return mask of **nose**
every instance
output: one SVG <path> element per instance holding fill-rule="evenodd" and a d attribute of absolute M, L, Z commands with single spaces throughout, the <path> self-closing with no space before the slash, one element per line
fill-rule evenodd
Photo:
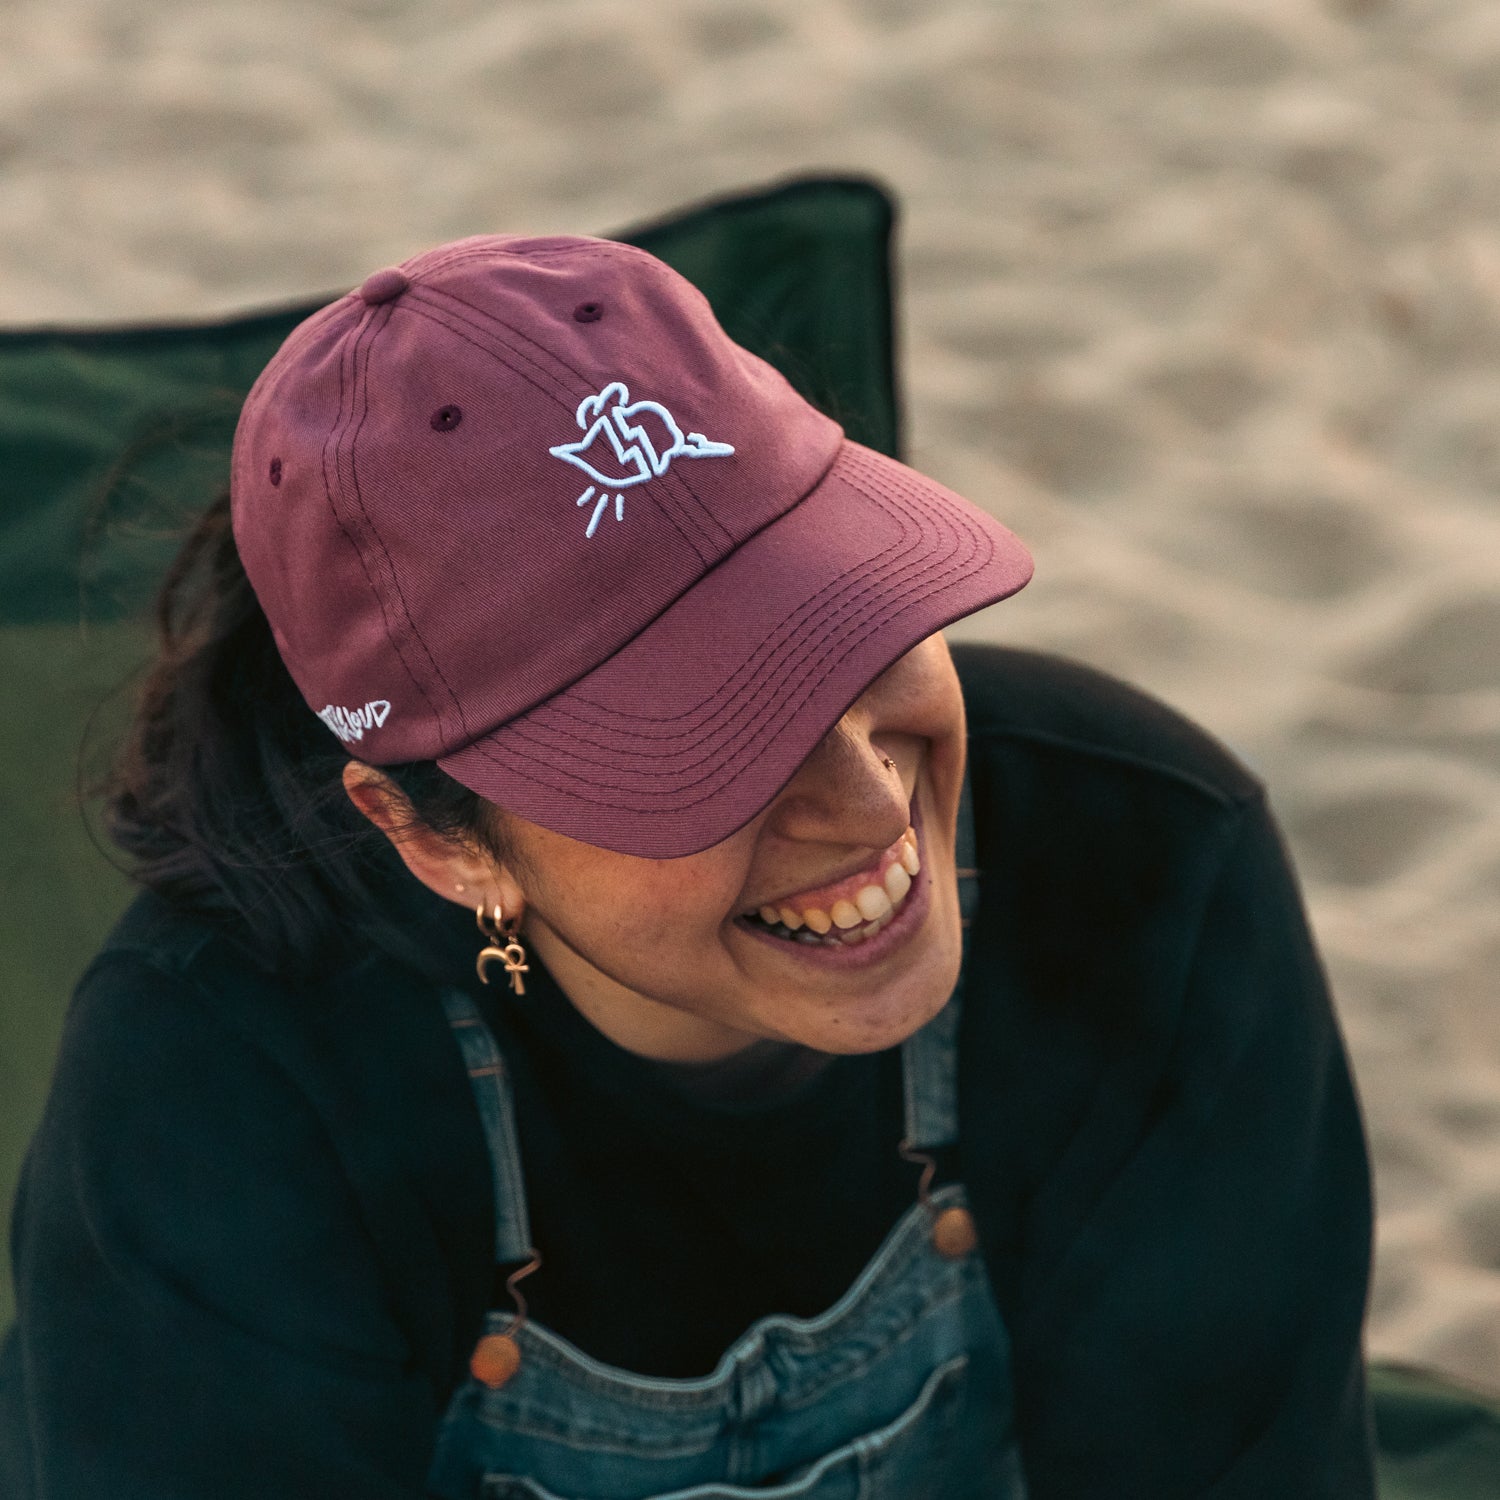
<path fill-rule="evenodd" d="M 779 797 L 771 822 L 774 831 L 783 837 L 883 850 L 900 838 L 910 821 L 910 799 L 901 770 L 874 741 L 865 717 L 852 711 L 845 714 L 805 760 Z"/>

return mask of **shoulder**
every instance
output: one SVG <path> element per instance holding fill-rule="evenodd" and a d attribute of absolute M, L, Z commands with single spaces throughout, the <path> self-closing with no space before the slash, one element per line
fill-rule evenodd
<path fill-rule="evenodd" d="M 1293 881 L 1260 778 L 1207 730 L 1139 688 L 1078 662 L 1039 652 L 983 645 L 954 646 L 969 721 L 969 759 L 979 881 L 970 957 L 976 1003 L 964 1012 L 973 1065 L 985 1070 L 985 1095 L 1026 1101 L 1025 1128 L 1032 1142 L 1061 1141 L 1106 1080 L 1160 1081 L 1187 1025 L 1200 1056 L 1204 1028 L 1216 1029 L 1225 1048 L 1286 991 L 1267 984 L 1263 1007 L 1243 1003 L 1215 979 L 1242 957 L 1230 939 L 1239 932 L 1283 948 L 1300 930 Z"/>
<path fill-rule="evenodd" d="M 447 1374 L 451 1321 L 482 1306 L 487 1274 L 488 1172 L 483 1138 L 461 1060 L 435 989 L 401 966 L 378 960 L 305 985 L 268 973 L 229 929 L 144 891 L 133 900 L 74 988 L 44 1116 L 29 1154 L 28 1240 L 38 1252 L 59 1235 L 100 1235 L 241 1318 L 294 1343 L 299 1336 L 337 1342 L 362 1311 L 380 1305 L 395 1311 L 428 1368 Z"/>
<path fill-rule="evenodd" d="M 249 941 L 230 921 L 194 913 L 146 889 L 132 900 L 76 985 L 66 1021 L 53 1092 L 66 1091 L 73 1074 L 120 1073 L 123 1087 L 142 1099 L 150 1092 L 141 1060 L 161 1059 L 156 1068 L 166 1104 L 187 1111 L 199 1100 L 235 1098 L 247 1119 L 270 1130 L 288 1128 L 294 1115 L 322 1137 L 323 1148 L 357 1181 L 369 1170 L 388 1190 L 392 1164 L 420 1148 L 449 1149 L 454 1137 L 471 1135 L 472 1101 L 436 984 L 378 952 L 335 972 L 300 977 L 276 973 L 258 963 Z M 369 1169 L 369 1157 L 389 1147 L 394 1136 L 408 1146 Z"/>
<path fill-rule="evenodd" d="M 378 955 L 335 972 L 296 974 L 280 972 L 260 961 L 247 929 L 229 914 L 209 913 L 183 906 L 150 889 L 141 889 L 124 909 L 76 984 L 70 1011 L 72 1032 L 104 1042 L 124 1027 L 141 1039 L 163 1030 L 217 1037 L 238 1052 L 258 1054 L 308 1094 L 319 1095 L 353 1058 L 329 1043 L 352 1015 L 354 1004 L 374 987 L 382 998 L 400 993 L 409 997 L 419 980 L 397 965 L 381 962 Z M 363 1026 L 378 1036 L 383 1007 L 376 1002 L 363 1019 Z"/>
<path fill-rule="evenodd" d="M 306 1167 L 328 1156 L 320 1092 L 310 1070 L 291 1056 L 297 1045 L 311 1053 L 313 1026 L 297 1024 L 302 995 L 250 961 L 250 955 L 211 922 L 147 890 L 137 893 L 76 983 L 66 1015 L 39 1144 L 65 1141 L 81 1160 L 115 1176 L 110 1188 L 131 1192 L 148 1180 L 151 1166 L 179 1168 L 197 1154 L 232 1171 L 254 1156 L 268 1162 L 278 1151 Z M 136 1171 L 129 1170 L 129 1157 L 149 1141 L 152 1149 Z"/>
<path fill-rule="evenodd" d="M 209 920 L 172 904 L 152 890 L 138 891 L 75 984 L 67 1013 L 50 1097 L 52 1113 L 65 1112 L 75 1124 L 102 1114 L 101 1133 L 110 1116 L 124 1120 L 137 1108 L 157 1107 L 167 1098 L 186 1110 L 195 1108 L 198 1095 L 220 1096 L 231 1078 L 241 1092 L 258 1084 L 262 1092 L 274 1095 L 286 1086 L 260 1054 L 255 1036 L 231 1024 L 224 997 L 231 988 L 240 994 L 239 1011 L 249 1014 L 257 1000 L 266 1005 L 285 1005 L 289 998 L 271 975 L 254 967 L 242 949 L 226 962 L 219 932 Z"/>
<path fill-rule="evenodd" d="M 361 1228 L 358 1195 L 344 1170 L 320 1100 L 220 1004 L 203 966 L 183 949 L 106 944 L 79 980 L 69 1007 L 43 1116 L 28 1153 L 15 1224 L 18 1299 L 29 1317 L 60 1298 L 114 1320 L 121 1294 L 169 1322 L 181 1297 L 290 1348 L 324 1344 L 349 1348 L 350 1304 L 372 1305 L 379 1296 L 378 1279 Z M 400 1351 L 388 1343 L 358 1352 L 393 1357 Z"/>
<path fill-rule="evenodd" d="M 1047 758 L 1057 767 L 1073 766 L 1075 774 L 1134 776 L 1174 783 L 1214 805 L 1240 804 L 1264 793 L 1263 783 L 1230 748 L 1185 715 L 1140 688 L 1082 662 L 1047 652 L 980 643 L 955 643 L 951 650 L 964 692 L 971 744 L 981 752 L 1005 745 Z"/>
<path fill-rule="evenodd" d="M 467 1273 L 422 1196 L 428 1176 L 445 1190 L 443 1153 L 402 1157 L 413 1102 L 393 1091 L 390 1130 L 362 1096 L 362 1076 L 377 1085 L 401 1074 L 402 1048 L 372 1011 L 368 1033 L 391 1064 L 379 1072 L 337 1061 L 339 1034 L 313 1008 L 248 962 L 243 949 L 149 897 L 130 910 L 75 987 L 45 1109 L 24 1163 L 12 1228 L 16 1316 L 6 1398 L 25 1409 L 39 1489 L 49 1493 L 210 1494 L 212 1450 L 200 1443 L 165 1455 L 151 1435 L 191 1411 L 229 1457 L 233 1494 L 285 1493 L 285 1474 L 332 1475 L 315 1492 L 367 1490 L 396 1494 L 386 1472 L 411 1475 L 402 1493 L 413 1492 L 431 1443 L 432 1394 L 454 1382 L 460 1316 L 467 1331 L 483 1316 L 479 1272 Z M 486 1180 L 478 1167 L 463 1183 L 481 1202 Z M 467 1261 L 483 1261 L 481 1223 Z"/>
<path fill-rule="evenodd" d="M 133 897 L 76 983 L 66 1017 L 52 1091 L 58 1103 L 83 1090 L 109 1097 L 118 1108 L 137 1096 L 148 1103 L 153 1084 L 168 1085 L 164 1097 L 183 1110 L 194 1108 L 196 1098 L 236 1096 L 247 1107 L 253 1090 L 269 1108 L 278 1095 L 304 1095 L 297 1109 L 317 1113 L 318 1084 L 297 1055 L 311 1053 L 329 994 L 319 986 L 296 986 L 262 967 L 230 923 L 183 907 L 146 888 Z"/>

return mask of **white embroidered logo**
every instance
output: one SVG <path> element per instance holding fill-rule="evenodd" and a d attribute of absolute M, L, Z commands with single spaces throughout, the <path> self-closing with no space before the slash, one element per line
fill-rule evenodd
<path fill-rule="evenodd" d="M 362 739 L 366 730 L 383 726 L 389 714 L 391 705 L 388 700 L 375 700 L 366 703 L 363 707 L 350 709 L 330 704 L 316 715 L 346 744 Z"/>
<path fill-rule="evenodd" d="M 684 434 L 670 413 L 659 403 L 646 400 L 631 403 L 626 385 L 615 380 L 582 401 L 576 412 L 577 425 L 586 433 L 580 441 L 550 447 L 549 453 L 579 467 L 593 481 L 575 503 L 581 507 L 598 497 L 585 536 L 591 539 L 613 493 L 616 519 L 623 522 L 623 489 L 663 475 L 674 458 L 701 458 L 733 455 L 732 445 L 710 441 L 698 432 Z"/>

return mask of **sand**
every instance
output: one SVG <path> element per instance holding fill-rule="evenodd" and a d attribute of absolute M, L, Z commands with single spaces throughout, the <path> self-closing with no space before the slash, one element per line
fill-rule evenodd
<path fill-rule="evenodd" d="M 1155 692 L 1234 746 L 1265 779 L 1293 853 L 1353 1057 L 1375 1151 L 1380 1224 L 1370 1349 L 1500 1387 L 1500 412 L 1500 10 L 1487 0 L 845 0 L 508 0 L 292 4 L 285 0 L 8 0 L 0 25 L 0 323 L 135 321 L 230 311 L 335 290 L 436 240 L 486 230 L 606 232 L 712 194 L 822 167 L 878 175 L 901 199 L 902 338 L 913 462 L 991 508 L 1032 545 L 1039 567 L 1030 588 L 957 632 L 1074 654 Z"/>

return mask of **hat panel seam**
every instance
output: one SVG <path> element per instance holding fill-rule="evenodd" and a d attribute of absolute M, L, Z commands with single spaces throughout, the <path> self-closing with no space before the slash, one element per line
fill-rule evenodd
<path fill-rule="evenodd" d="M 501 244 L 475 245 L 454 251 L 440 262 L 433 262 L 432 270 L 445 270 L 469 260 L 485 259 L 501 253 L 527 259 L 578 256 L 630 261 L 633 269 L 645 269 L 675 292 L 681 283 L 707 302 L 701 290 L 691 281 L 640 248 L 613 241 L 582 238 L 575 243 L 534 250 L 512 250 Z M 713 564 L 722 553 L 720 548 L 737 544 L 733 535 L 681 476 L 676 477 L 698 509 L 690 513 L 675 494 L 671 499 L 678 518 L 698 534 L 709 550 L 689 541 L 706 566 Z M 521 329 L 488 314 L 450 290 L 419 280 L 412 283 L 412 291 L 420 289 L 427 298 L 441 297 L 497 325 L 540 352 L 576 378 L 588 390 L 592 388 L 590 377 Z M 671 481 L 677 470 L 671 470 L 660 478 Z M 575 411 L 579 397 L 572 395 L 570 411 Z M 712 530 L 698 522 L 700 516 L 712 524 Z M 661 500 L 653 495 L 653 502 L 665 513 Z M 513 350 L 519 357 L 530 358 L 521 350 Z"/>
<path fill-rule="evenodd" d="M 413 267 L 408 273 L 413 288 L 422 284 L 431 274 L 443 271 L 470 260 L 492 256 L 499 252 L 500 246 L 492 244 L 470 244 L 450 246 L 435 255 L 432 251 L 420 252 L 403 263 L 403 269 L 409 266 Z"/>
<path fill-rule="evenodd" d="M 446 270 L 465 261 L 486 259 L 498 254 L 528 259 L 574 256 L 631 262 L 632 269 L 644 269 L 675 291 L 680 283 L 708 301 L 697 285 L 642 249 L 615 241 L 583 238 L 576 243 L 532 250 L 510 249 L 501 244 L 473 245 L 458 250 L 423 270 Z M 678 496 L 672 495 L 672 506 L 678 518 L 698 534 L 709 551 L 691 541 L 680 526 L 675 527 L 706 565 L 712 565 L 721 555 L 721 546 L 736 546 L 735 537 L 674 468 L 660 478 L 680 483 L 697 508 L 696 514 L 685 509 Z M 513 325 L 494 318 L 495 323 L 547 355 L 586 387 L 591 383 L 587 375 Z M 415 279 L 411 290 L 420 289 L 428 297 L 443 297 L 460 306 L 486 315 L 452 291 Z M 720 536 L 716 539 L 710 529 L 695 523 L 697 515 L 707 519 Z M 671 519 L 666 507 L 653 495 L 653 504 Z M 571 397 L 570 412 L 575 411 L 579 397 Z M 528 358 L 522 350 L 514 350 L 521 358 Z"/>
<path fill-rule="evenodd" d="M 390 550 L 365 504 L 355 464 L 355 447 L 369 411 L 369 389 L 368 370 L 376 338 L 389 324 L 393 311 L 387 311 L 384 318 L 370 320 L 371 336 L 356 343 L 355 360 L 363 359 L 363 371 L 356 362 L 356 377 L 363 406 L 347 446 L 350 481 L 356 502 L 365 518 L 370 534 L 384 556 L 394 590 L 412 636 L 441 684 L 448 693 L 461 733 L 467 736 L 469 731 L 460 698 L 448 681 L 408 606 L 397 567 Z M 440 708 L 407 660 L 398 639 L 387 630 L 395 650 L 432 710 L 441 734 L 443 716 Z"/>
<path fill-rule="evenodd" d="M 636 246 L 623 242 L 595 236 L 510 236 L 493 235 L 470 237 L 469 243 L 459 242 L 448 247 L 441 256 L 427 261 L 416 274 L 425 277 L 429 271 L 445 270 L 469 260 L 492 258 L 498 255 L 525 260 L 577 255 L 626 260 L 680 277 L 656 257 Z M 538 245 L 536 241 L 542 238 L 563 238 L 570 242 L 562 244 Z M 411 259 L 421 259 L 424 252 Z"/>
<path fill-rule="evenodd" d="M 371 534 L 384 556 L 401 609 L 412 634 L 437 678 L 449 695 L 461 734 L 470 734 L 459 696 L 446 678 L 436 657 L 428 644 L 407 603 L 395 559 L 365 505 L 355 464 L 355 446 L 369 411 L 369 389 L 368 370 L 376 338 L 388 326 L 391 316 L 389 312 L 356 351 L 356 359 L 363 355 L 364 370 L 359 381 L 359 392 L 364 405 L 348 446 L 348 459 L 351 482 L 356 500 L 365 516 Z M 442 732 L 442 715 L 436 704 L 424 693 L 438 719 L 438 729 Z M 402 648 L 393 640 L 399 654 Z"/>
<path fill-rule="evenodd" d="M 693 488 L 689 481 L 679 471 L 682 466 L 673 464 L 658 480 L 668 489 L 675 484 L 686 492 L 696 509 L 690 512 L 681 506 L 680 498 L 673 494 L 673 503 L 680 508 L 681 514 L 705 517 L 718 533 L 718 539 L 714 539 L 705 526 L 699 528 L 707 544 L 714 548 L 713 555 L 703 560 L 711 567 L 728 554 L 723 550 L 726 546 L 731 551 L 738 545 L 734 536 Z"/>
<path fill-rule="evenodd" d="M 575 243 L 524 250 L 508 250 L 501 246 L 497 252 L 528 259 L 545 259 L 571 256 L 628 262 L 632 270 L 644 270 L 675 288 L 678 283 L 684 284 L 700 297 L 707 298 L 700 288 L 688 278 L 645 250 L 623 242 L 579 236 Z M 481 248 L 476 247 L 475 254 L 485 253 Z"/>
<path fill-rule="evenodd" d="M 362 357 L 368 365 L 368 349 L 390 319 L 390 306 L 375 308 L 342 352 L 339 364 L 340 419 L 324 444 L 325 494 L 337 525 L 352 548 L 379 607 L 386 638 L 411 681 L 430 708 L 441 732 L 443 714 L 423 681 L 412 666 L 393 631 L 385 595 L 373 575 L 362 544 L 350 530 L 333 497 L 335 489 L 341 494 L 344 488 L 340 474 L 340 451 L 344 452 L 349 474 L 349 487 L 369 533 L 385 557 L 392 584 L 414 638 L 453 701 L 462 734 L 469 734 L 461 707 L 411 617 L 390 554 L 371 519 L 360 492 L 354 462 L 353 447 L 368 410 L 368 381 L 361 382 L 358 368 Z M 356 391 L 366 404 L 356 419 Z M 328 484 L 330 445 L 332 449 L 332 485 Z"/>
<path fill-rule="evenodd" d="M 455 250 L 440 261 L 430 262 L 411 274 L 411 290 L 461 300 L 455 291 L 433 284 L 433 276 L 476 260 L 490 260 L 501 255 L 513 260 L 539 260 L 569 257 L 624 262 L 632 274 L 644 271 L 676 295 L 683 286 L 712 309 L 705 294 L 694 282 L 639 247 L 614 241 L 581 237 L 574 243 L 534 249 L 512 248 L 502 244 L 482 244 Z"/>
<path fill-rule="evenodd" d="M 495 241 L 502 237 L 491 237 L 491 243 L 455 248 L 442 259 L 430 262 L 412 275 L 412 288 L 454 297 L 454 293 L 430 284 L 429 273 L 447 270 L 466 261 L 491 258 L 496 255 L 505 255 L 517 259 L 542 259 L 568 256 L 597 258 L 629 262 L 632 270 L 644 270 L 660 281 L 665 282 L 675 291 L 680 282 L 707 304 L 708 298 L 695 283 L 640 247 L 617 241 L 580 237 L 573 243 L 533 249 L 513 248 Z"/>
<path fill-rule="evenodd" d="M 354 375 L 350 369 L 359 342 L 373 318 L 373 310 L 371 318 L 355 330 L 353 338 L 341 341 L 338 366 L 339 396 L 338 416 L 324 439 L 320 460 L 323 476 L 324 499 L 338 529 L 356 558 L 371 594 L 379 607 L 387 637 L 389 633 L 385 602 L 360 545 L 341 512 L 337 497 L 344 487 L 340 478 L 338 452 L 347 429 L 354 419 L 353 404 Z M 426 697 L 425 689 L 412 672 L 398 648 L 396 653 L 413 684 Z"/>
<path fill-rule="evenodd" d="M 498 360 L 542 395 L 559 402 L 560 407 L 571 417 L 575 415 L 580 398 L 574 392 L 566 392 L 559 378 L 536 363 L 522 350 L 514 349 L 490 330 L 460 318 L 449 308 L 424 303 L 411 309 L 416 314 L 428 317 L 455 337 L 462 340 L 480 352 Z M 705 552 L 707 537 L 697 540 L 685 530 L 679 519 L 684 514 L 674 501 L 670 509 L 654 497 L 652 503 L 704 566 L 712 566 L 718 559 L 713 552 Z M 550 391 L 505 355 L 512 355 L 535 368 L 540 376 L 558 388 Z M 579 381 L 587 386 L 587 377 L 580 372 L 573 371 Z M 510 325 L 499 323 L 498 327 L 510 330 Z M 565 362 L 559 361 L 565 369 L 572 369 Z M 468 306 L 457 299 L 459 308 Z"/>
<path fill-rule="evenodd" d="M 768 690 L 759 695 L 761 704 L 740 735 L 745 748 L 720 764 L 720 777 L 704 776 L 688 785 L 716 782 L 700 795 L 683 802 L 680 782 L 670 792 L 652 793 L 616 782 L 606 782 L 573 771 L 558 763 L 559 748 L 540 739 L 518 723 L 506 726 L 512 735 L 536 745 L 546 755 L 531 755 L 517 745 L 506 745 L 503 754 L 479 740 L 470 748 L 502 769 L 509 769 L 540 786 L 610 810 L 646 815 L 695 807 L 715 797 L 739 774 L 738 763 L 749 754 L 762 754 L 764 743 L 751 743 L 770 718 L 777 717 L 778 693 Z M 780 723 L 770 732 L 773 741 L 845 659 L 891 617 L 939 592 L 952 581 L 944 565 L 951 552 L 926 573 L 931 585 L 920 594 L 901 597 L 840 653 L 817 677 L 808 681 L 797 700 L 781 703 Z M 963 540 L 962 533 L 989 547 L 988 554 L 961 576 L 968 579 L 993 556 L 993 544 L 987 534 L 962 522 L 958 530 L 948 534 L 955 541 Z M 532 763 L 555 775 L 581 784 L 586 790 L 578 791 L 549 778 L 530 775 L 524 768 L 508 765 L 504 756 Z M 653 796 L 672 797 L 671 808 L 653 808 L 640 805 L 642 796 Z M 626 793 L 631 805 L 608 801 L 594 794 L 601 790 Z M 825 630 L 812 645 L 821 645 L 831 632 Z M 642 774 L 652 774 L 649 766 Z"/>
<path fill-rule="evenodd" d="M 692 525 L 694 517 L 682 504 L 679 496 L 672 493 L 670 486 L 661 484 L 662 479 L 670 480 L 673 472 L 669 469 L 666 475 L 658 476 L 655 484 L 643 486 L 640 498 L 648 500 L 692 549 L 705 569 L 712 569 L 726 555 L 702 526 Z M 691 537 L 684 529 L 685 522 L 695 534 Z M 699 508 L 702 515 L 708 513 L 699 501 Z"/>
<path fill-rule="evenodd" d="M 577 399 L 557 374 L 547 368 L 524 349 L 514 347 L 496 333 L 497 328 L 515 333 L 511 326 L 491 317 L 480 320 L 462 316 L 461 312 L 473 313 L 478 310 L 449 293 L 440 293 L 430 288 L 422 288 L 423 296 L 409 298 L 411 312 L 428 318 L 481 352 L 498 359 L 520 378 L 524 379 L 542 394 L 556 401 L 561 409 L 572 415 L 577 405 Z M 581 381 L 584 377 L 560 359 L 554 361 Z M 518 360 L 529 366 L 535 375 L 517 366 Z M 541 381 L 548 382 L 553 389 L 545 389 Z"/>
<path fill-rule="evenodd" d="M 489 339 L 532 366 L 565 393 L 567 415 L 575 418 L 579 402 L 594 391 L 593 378 L 509 322 L 487 313 L 449 291 L 426 286 L 423 305 L 432 306 L 425 299 L 442 297 L 450 305 L 440 308 L 447 316 L 472 328 L 478 336 Z M 733 547 L 736 540 L 672 466 L 656 483 L 675 481 L 684 487 L 698 510 L 689 512 L 676 494 L 670 494 L 670 509 L 663 501 L 660 492 L 647 492 L 653 503 L 673 523 L 679 534 L 707 567 L 718 560 L 725 545 Z M 500 330 L 541 353 L 576 380 L 585 395 L 567 389 L 564 381 L 523 348 L 516 348 L 496 330 Z M 718 539 L 698 519 L 705 516 L 720 534 Z M 508 360 L 502 360 L 522 379 L 526 374 Z M 457 336 L 463 336 L 451 323 L 443 322 Z M 684 526 L 695 533 L 700 541 L 690 539 Z M 455 308 L 476 316 L 465 318 Z M 478 349 L 486 347 L 471 340 Z"/>
<path fill-rule="evenodd" d="M 425 298 L 453 305 L 472 316 L 461 319 L 482 332 L 492 327 L 504 330 L 529 348 L 537 351 L 577 380 L 587 385 L 589 377 L 569 361 L 510 322 L 444 288 L 425 286 L 421 288 Z M 531 355 L 524 350 L 515 350 L 522 358 L 532 359 Z M 570 392 L 566 398 L 571 406 L 576 406 L 576 399 Z M 532 360 L 540 370 L 544 367 L 540 361 Z M 563 380 L 556 380 L 559 387 L 565 386 Z"/>
<path fill-rule="evenodd" d="M 286 365 L 275 368 L 268 365 L 252 386 L 243 403 L 231 452 L 230 483 L 232 534 L 243 565 L 245 552 L 250 551 L 254 567 L 263 574 L 262 581 L 268 592 L 274 588 L 284 597 L 289 590 L 286 561 L 282 553 L 264 545 L 263 539 L 256 537 L 246 508 L 252 504 L 246 494 L 254 484 L 250 450 L 259 438 L 261 428 L 270 425 L 270 418 L 258 420 L 259 413 L 269 407 L 277 387 L 289 377 Z M 246 533 L 248 547 L 242 546 L 242 531 Z M 277 640 L 278 650 L 284 650 L 282 642 Z M 323 478 L 326 504 L 326 474 Z M 258 599 L 262 589 L 255 588 Z"/>

